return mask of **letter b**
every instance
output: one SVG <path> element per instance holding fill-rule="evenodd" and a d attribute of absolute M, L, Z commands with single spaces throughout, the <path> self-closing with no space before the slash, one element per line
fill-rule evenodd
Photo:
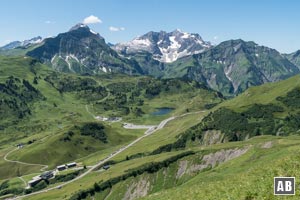
<path fill-rule="evenodd" d="M 290 181 L 286 181 L 285 184 L 285 191 L 292 191 L 292 182 Z"/>

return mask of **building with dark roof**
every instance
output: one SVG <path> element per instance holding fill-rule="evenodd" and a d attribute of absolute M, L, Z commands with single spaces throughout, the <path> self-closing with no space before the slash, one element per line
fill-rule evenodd
<path fill-rule="evenodd" d="M 58 171 L 62 171 L 66 169 L 66 165 L 59 165 L 61 166 L 57 166 L 56 168 Z"/>
<path fill-rule="evenodd" d="M 46 180 L 52 178 L 54 176 L 53 171 L 47 171 L 43 173 L 39 176 L 43 179 Z"/>
<path fill-rule="evenodd" d="M 39 177 L 39 178 L 34 179 L 29 181 L 28 184 L 30 187 L 33 187 L 37 184 L 43 179 Z"/>
<path fill-rule="evenodd" d="M 104 164 L 103 169 L 107 170 L 111 167 L 109 165 L 105 165 Z"/>
<path fill-rule="evenodd" d="M 75 162 L 71 162 L 73 163 L 68 163 L 67 166 L 69 168 L 76 167 L 77 165 L 77 163 Z"/>

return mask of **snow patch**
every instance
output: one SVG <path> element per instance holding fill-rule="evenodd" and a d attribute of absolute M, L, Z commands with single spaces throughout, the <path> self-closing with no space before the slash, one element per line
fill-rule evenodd
<path fill-rule="evenodd" d="M 207 46 L 209 45 L 203 44 L 205 43 L 201 40 L 197 38 L 196 41 L 197 43 L 201 45 L 205 45 Z"/>
<path fill-rule="evenodd" d="M 146 46 L 150 46 L 151 44 L 150 40 L 148 39 L 136 39 L 134 40 L 133 40 L 131 45 L 135 45 Z"/>
<path fill-rule="evenodd" d="M 97 35 L 98 34 L 94 31 L 90 29 L 90 32 L 93 34 Z"/>
<path fill-rule="evenodd" d="M 79 60 L 75 55 L 71 54 L 69 56 L 74 59 L 78 62 L 79 62 Z"/>
<path fill-rule="evenodd" d="M 169 39 L 171 42 L 171 46 L 168 48 L 178 49 L 182 46 L 175 40 L 175 36 L 170 36 Z"/>
<path fill-rule="evenodd" d="M 69 61 L 70 56 L 66 56 L 65 62 L 66 61 L 67 62 L 69 70 L 72 71 L 71 67 L 71 63 Z"/>
<path fill-rule="evenodd" d="M 107 69 L 104 67 L 102 67 L 102 71 L 106 73 L 107 73 Z"/>
<path fill-rule="evenodd" d="M 56 54 L 52 57 L 51 62 L 52 63 L 53 63 L 55 58 L 56 58 L 57 55 Z"/>
<path fill-rule="evenodd" d="M 182 36 L 181 37 L 181 38 L 186 39 L 190 37 L 190 34 L 185 32 L 184 32 Z"/>
<path fill-rule="evenodd" d="M 199 54 L 205 51 L 205 49 L 201 50 L 195 51 L 193 53 L 191 52 L 187 55 L 195 54 Z"/>
<path fill-rule="evenodd" d="M 158 60 L 168 63 L 172 62 L 178 59 L 180 53 L 178 51 L 181 46 L 178 41 L 175 40 L 176 37 L 174 36 L 170 36 L 169 39 L 171 43 L 167 48 L 163 48 L 159 47 L 160 51 L 161 51 L 162 55 L 161 59 Z M 182 55 L 186 55 L 187 54 L 186 52 L 182 52 L 181 56 Z"/>
<path fill-rule="evenodd" d="M 32 40 L 31 39 L 30 44 L 37 44 L 42 42 L 44 40 L 41 38 L 36 40 Z"/>

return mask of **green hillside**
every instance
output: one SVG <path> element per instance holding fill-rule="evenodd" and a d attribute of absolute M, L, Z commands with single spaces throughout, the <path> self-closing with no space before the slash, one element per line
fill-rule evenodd
<path fill-rule="evenodd" d="M 200 172 L 199 174 L 182 185 L 154 193 L 142 199 L 150 199 L 207 199 L 209 200 L 220 199 L 278 199 L 278 197 L 273 195 L 273 177 L 280 176 L 284 177 L 288 176 L 296 177 L 296 183 L 297 185 L 300 176 L 298 168 L 299 166 L 299 136 L 291 136 L 283 138 L 276 138 L 273 136 L 264 137 L 266 136 L 249 140 L 248 142 L 243 142 L 244 145 L 250 145 L 250 149 L 243 155 L 228 162 L 219 165 L 211 170 Z M 296 189 L 296 195 L 294 196 L 281 197 L 280 199 L 299 199 L 299 190 Z"/>
<path fill-rule="evenodd" d="M 12 160 L 17 160 L 22 161 L 28 163 L 38 163 L 46 165 L 49 165 L 49 169 L 54 168 L 58 165 L 68 162 L 76 160 L 79 158 L 87 156 L 95 152 L 104 150 L 108 148 L 122 144 L 136 138 L 136 136 L 132 135 L 127 131 L 126 134 L 124 132 L 120 133 L 121 132 L 115 130 L 110 126 L 105 126 L 100 123 L 87 123 L 80 125 L 76 125 L 73 127 L 66 129 L 69 131 L 61 131 L 53 136 L 50 137 L 45 140 L 35 141 L 30 145 L 22 149 L 11 154 L 8 158 Z"/>
<path fill-rule="evenodd" d="M 300 109 L 298 103 L 300 100 L 300 76 L 299 75 L 277 83 L 272 83 L 256 87 L 252 87 L 237 97 L 220 104 L 213 109 L 202 121 L 202 122 L 185 132 L 186 141 L 190 140 L 195 144 L 204 142 L 206 134 L 213 132 L 218 138 L 217 142 L 233 141 L 244 140 L 253 136 L 266 135 L 271 135 L 284 136 L 299 132 L 300 128 Z"/>

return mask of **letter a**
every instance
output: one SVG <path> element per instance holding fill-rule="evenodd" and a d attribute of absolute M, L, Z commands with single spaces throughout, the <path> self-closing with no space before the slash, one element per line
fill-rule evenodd
<path fill-rule="evenodd" d="M 282 183 L 282 181 L 278 181 L 277 190 L 278 191 L 284 191 L 283 181 Z"/>

